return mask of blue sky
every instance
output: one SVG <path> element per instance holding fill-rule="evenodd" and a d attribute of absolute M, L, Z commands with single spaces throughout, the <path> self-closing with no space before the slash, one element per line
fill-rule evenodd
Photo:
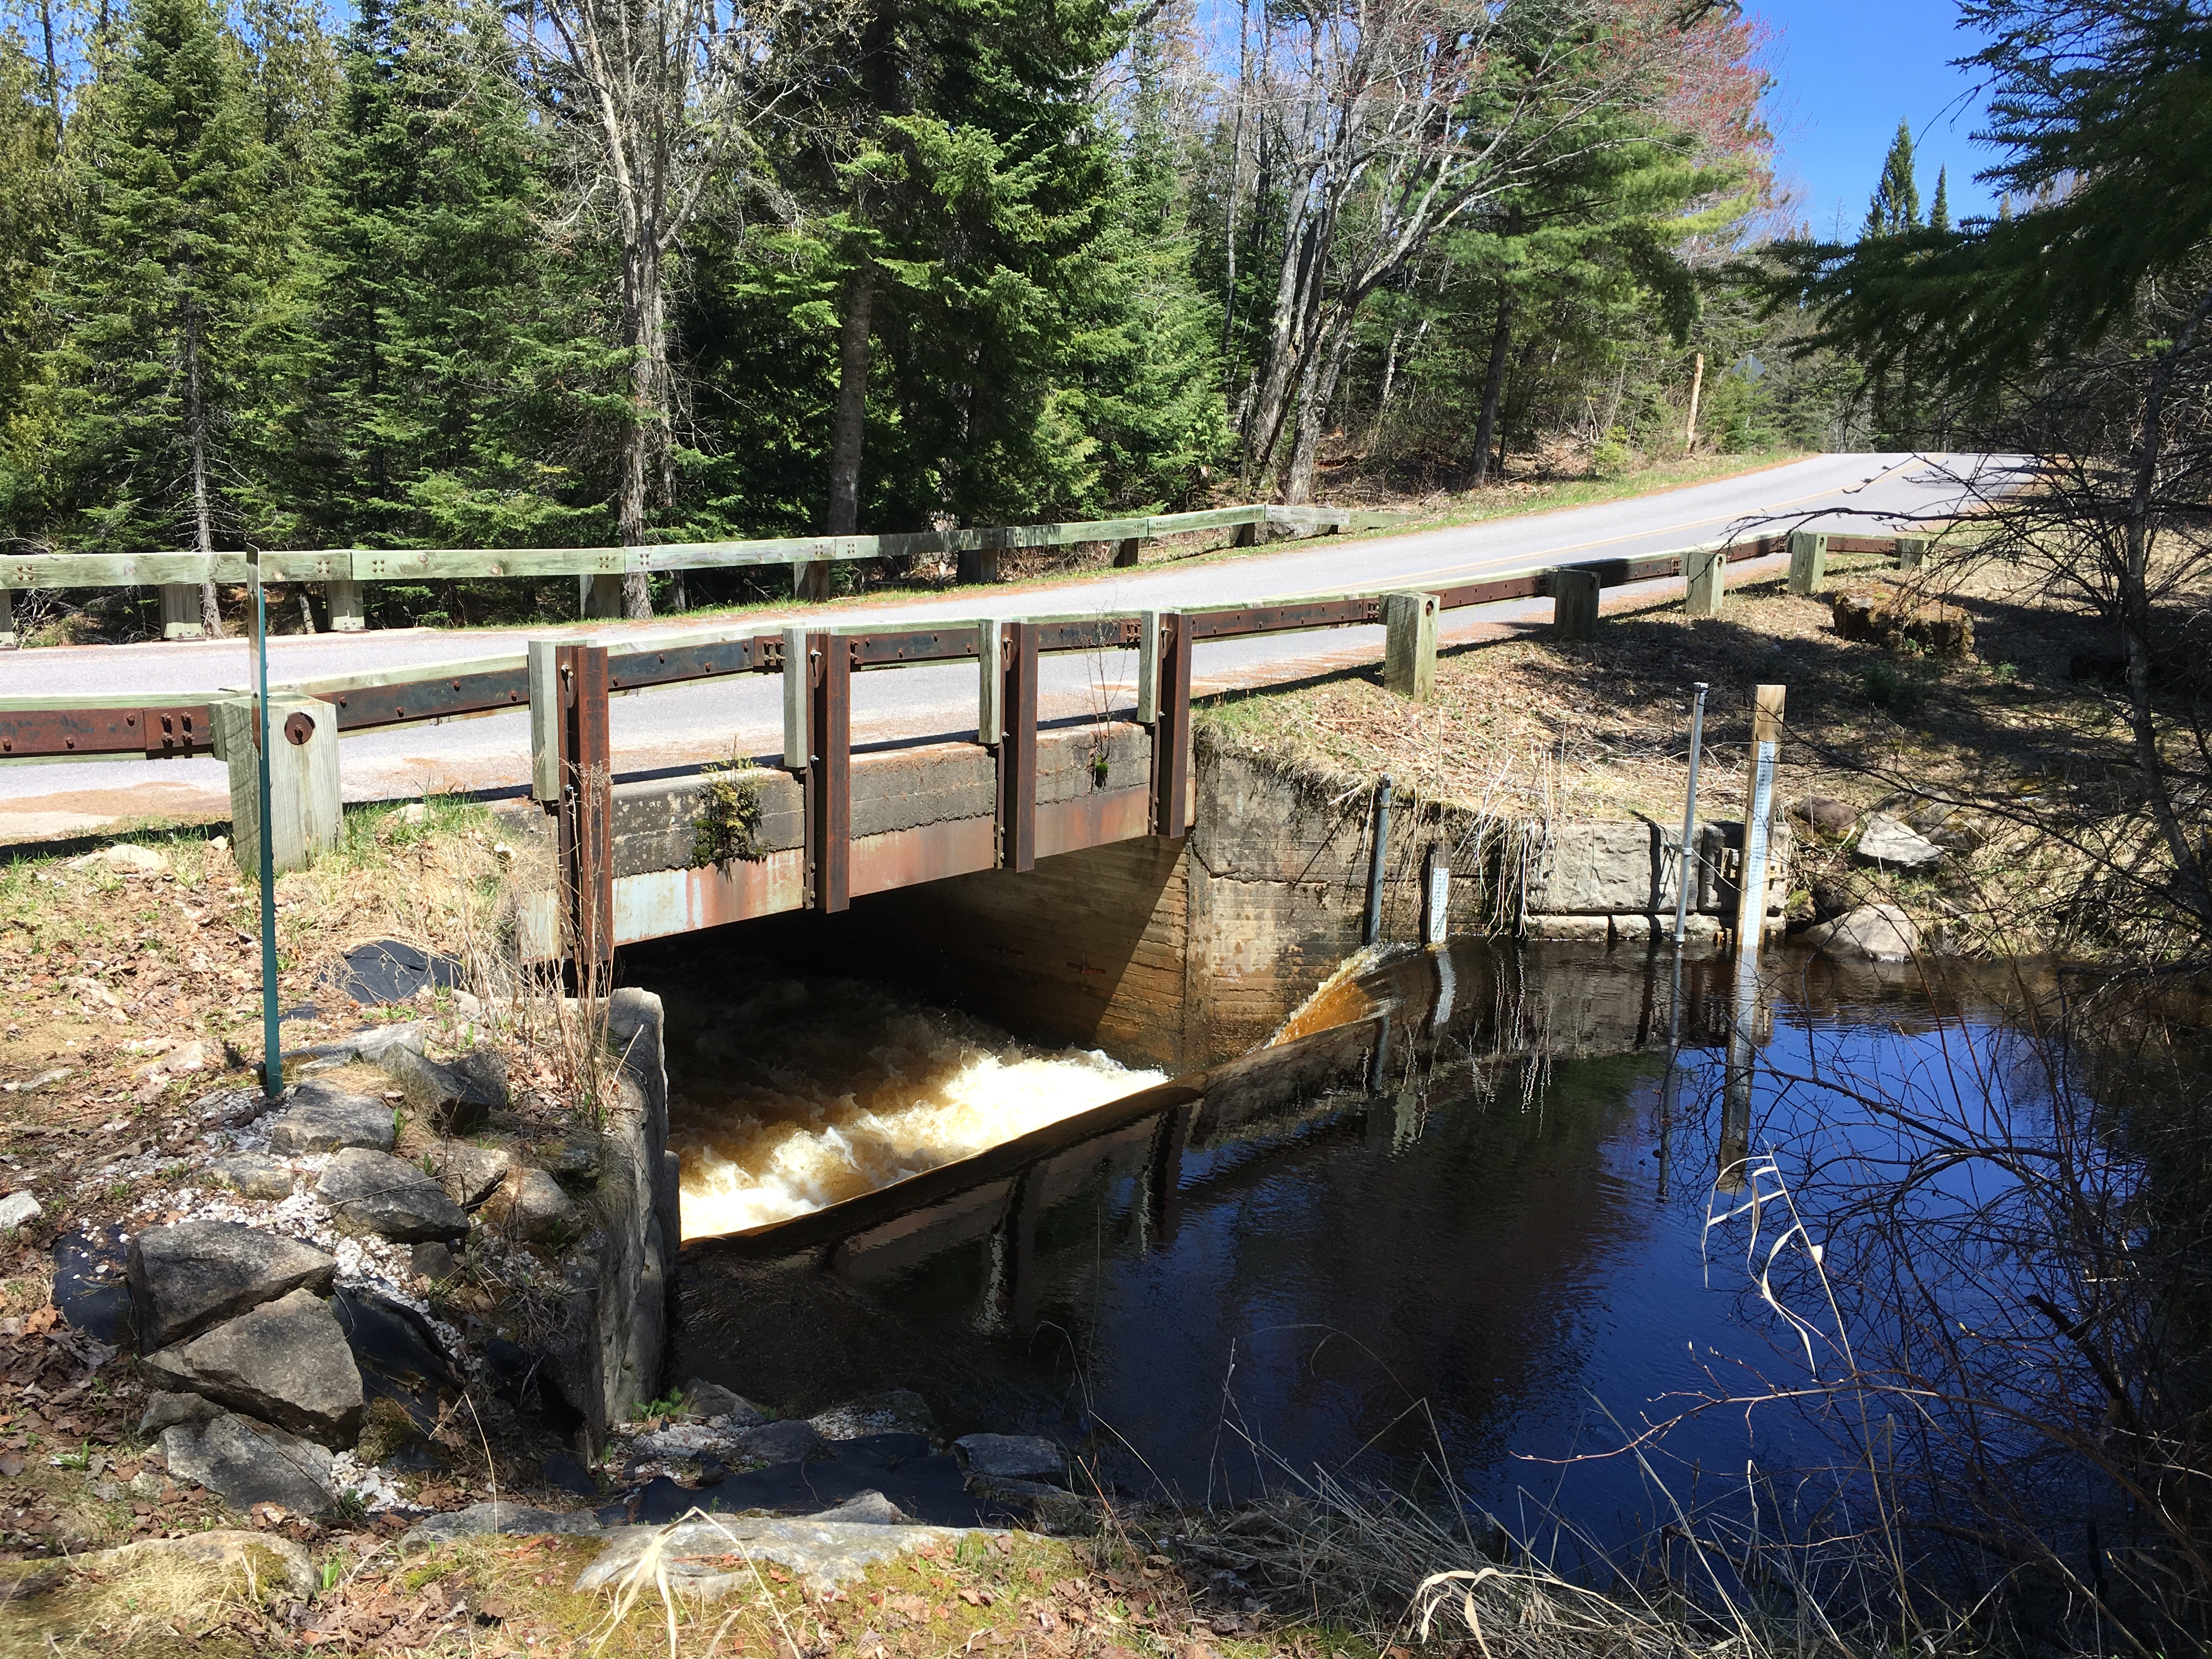
<path fill-rule="evenodd" d="M 1844 235 L 1856 234 L 1884 155 L 1901 118 L 1912 125 L 1923 208 L 1932 198 L 1938 165 L 1948 165 L 1952 215 L 1994 211 L 1994 198 L 1972 178 L 1993 158 L 1988 148 L 1974 144 L 1968 136 L 1983 125 L 1984 103 L 1974 79 L 1949 62 L 1975 49 L 1978 40 L 1956 27 L 1957 10 L 1950 0 L 1747 0 L 1747 14 L 1765 23 L 1772 37 L 1766 64 L 1778 84 L 1769 92 L 1765 113 L 1777 138 L 1778 182 L 1797 191 L 1797 210 L 1819 238 L 1834 234 L 1840 206 Z"/>

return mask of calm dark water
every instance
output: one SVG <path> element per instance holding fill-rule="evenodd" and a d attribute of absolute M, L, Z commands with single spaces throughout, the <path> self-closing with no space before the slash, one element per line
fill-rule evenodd
<path fill-rule="evenodd" d="M 2038 1054 L 2021 1036 L 2013 977 L 1850 975 L 1784 953 L 1742 984 L 1730 965 L 1608 953 L 1466 943 L 1393 958 L 1324 996 L 1284 1044 L 1037 1132 L 1010 1147 L 752 1236 L 690 1242 L 680 1281 L 681 1367 L 796 1412 L 892 1384 L 922 1392 L 951 1431 L 1036 1429 L 1087 1445 L 1122 1488 L 1192 1501 L 1239 1498 L 1326 1476 L 1419 1492 L 1442 1476 L 1519 1530 L 1556 1505 L 1598 1534 L 1636 1536 L 1663 1504 L 1654 1476 L 1680 1501 L 1829 1462 L 1857 1427 L 1783 1408 L 1708 1407 L 1630 1458 L 1626 1440 L 1696 1403 L 1831 1372 L 1856 1303 L 1826 1300 L 1807 1252 L 1919 1148 L 1879 1105 L 1904 1094 L 1955 1123 L 2033 1118 L 2045 1093 Z M 1947 1206 L 1986 1199 L 1987 1170 L 1963 1167 L 1916 1188 L 1915 1203 Z M 1756 1294 L 1771 1259 L 1778 1299 L 1804 1327 Z M 1794 1201 L 1811 1226 L 1784 1239 Z"/>

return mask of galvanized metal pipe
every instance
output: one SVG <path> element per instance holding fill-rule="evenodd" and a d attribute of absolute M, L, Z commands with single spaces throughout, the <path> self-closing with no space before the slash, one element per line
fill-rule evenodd
<path fill-rule="evenodd" d="M 1373 817 L 1373 836 L 1368 876 L 1363 944 L 1371 945 L 1379 940 L 1382 921 L 1382 890 L 1389 835 L 1392 782 L 1388 774 L 1377 779 Z"/>
<path fill-rule="evenodd" d="M 1679 854 L 1678 898 L 1673 939 L 1678 949 L 1685 942 L 1688 897 L 1694 857 L 1693 841 L 1696 823 L 1698 777 L 1702 744 L 1702 719 L 1709 686 L 1701 681 L 1694 684 L 1685 814 Z"/>
<path fill-rule="evenodd" d="M 263 1089 L 264 1099 L 274 1103 L 284 1091 L 281 1049 L 278 966 L 276 932 L 272 793 L 265 598 L 258 552 L 247 555 L 252 602 L 252 644 L 255 655 L 256 686 L 258 835 L 264 1047 Z"/>

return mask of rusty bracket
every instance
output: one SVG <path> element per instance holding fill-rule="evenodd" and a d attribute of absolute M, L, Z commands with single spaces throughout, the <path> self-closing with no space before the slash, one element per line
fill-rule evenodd
<path fill-rule="evenodd" d="M 612 962 L 614 940 L 611 746 L 608 655 L 605 647 L 563 644 L 556 650 L 556 673 L 559 689 L 557 741 L 562 762 L 562 793 L 559 805 L 559 852 L 563 895 L 574 947 L 580 990 L 587 992 Z"/>
<path fill-rule="evenodd" d="M 1018 872 L 1032 870 L 1036 857 L 1036 799 L 1037 773 L 1038 626 L 1026 622 L 1006 623 L 1002 654 L 1002 738 L 998 752 L 998 865 Z"/>
<path fill-rule="evenodd" d="M 1193 619 L 1179 612 L 1162 615 L 1158 694 L 1158 718 L 1154 728 L 1152 833 L 1169 839 L 1181 839 L 1187 832 L 1186 808 L 1189 761 Z"/>
<path fill-rule="evenodd" d="M 77 755 L 140 754 L 149 759 L 205 753 L 211 737 L 210 706 L 202 703 L 139 708 L 101 708 L 0 712 L 0 758 Z"/>
<path fill-rule="evenodd" d="M 809 674 L 808 764 L 806 777 L 806 852 L 814 908 L 826 914 L 842 913 L 849 907 L 851 818 L 850 692 L 854 652 L 849 640 L 826 632 L 808 635 Z"/>

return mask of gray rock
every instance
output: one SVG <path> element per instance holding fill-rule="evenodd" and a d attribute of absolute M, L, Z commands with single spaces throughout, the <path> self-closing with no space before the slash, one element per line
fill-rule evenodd
<path fill-rule="evenodd" d="M 409 1047 L 394 1046 L 380 1056 L 378 1062 L 404 1089 L 410 1106 L 446 1133 L 464 1133 L 479 1127 L 494 1110 L 504 1109 L 509 1102 L 504 1058 L 493 1049 L 475 1048 L 448 1062 L 435 1061 Z"/>
<path fill-rule="evenodd" d="M 297 1290 L 328 1292 L 337 1264 L 331 1255 L 299 1241 L 234 1223 L 203 1220 L 147 1229 L 131 1239 L 125 1264 L 140 1344 L 146 1350 L 166 1348 L 216 1324 Z"/>
<path fill-rule="evenodd" d="M 290 1195 L 297 1181 L 295 1170 L 283 1162 L 258 1153 L 238 1153 L 210 1160 L 204 1171 L 210 1181 L 240 1193 L 241 1196 L 260 1200 L 280 1200 Z"/>
<path fill-rule="evenodd" d="M 329 1446 L 349 1447 L 360 1431 L 364 1405 L 362 1377 L 343 1331 L 327 1304 L 303 1288 L 214 1328 L 187 1343 L 145 1356 L 140 1362 L 141 1373 L 166 1390 L 195 1394 Z"/>
<path fill-rule="evenodd" d="M 1605 944 L 1611 939 L 1611 917 L 1605 915 L 1531 915 L 1526 918 L 1525 936 L 1531 940 Z"/>
<path fill-rule="evenodd" d="M 198 1395 L 156 1391 L 150 1395 L 138 1429 L 142 1438 L 152 1439 L 177 1425 L 204 1425 L 222 1414 L 222 1407 Z"/>
<path fill-rule="evenodd" d="M 488 1209 L 495 1222 L 510 1235 L 534 1243 L 553 1242 L 575 1236 L 581 1229 L 583 1212 L 549 1173 L 537 1168 L 511 1170 Z"/>
<path fill-rule="evenodd" d="M 564 1186 L 577 1190 L 588 1190 L 597 1183 L 602 1171 L 604 1154 L 602 1137 L 589 1131 L 576 1131 L 562 1137 L 559 1141 L 532 1148 L 542 1167 Z"/>
<path fill-rule="evenodd" d="M 831 1508 L 804 1518 L 813 1521 L 875 1525 L 910 1525 L 913 1520 L 880 1492 L 868 1489 Z"/>
<path fill-rule="evenodd" d="M 1981 817 L 1966 808 L 1933 801 L 1923 801 L 1903 817 L 1908 827 L 1948 853 L 1970 853 L 1986 842 L 1990 836 L 1989 825 Z"/>
<path fill-rule="evenodd" d="M 954 1443 L 963 1467 L 975 1474 L 990 1479 L 1023 1480 L 1065 1478 L 1066 1455 L 1058 1444 L 1041 1437 L 979 1433 L 963 1437 Z"/>
<path fill-rule="evenodd" d="M 297 1085 L 292 1106 L 271 1121 L 268 1131 L 270 1146 L 294 1155 L 330 1152 L 356 1146 L 389 1152 L 395 1141 L 393 1109 L 380 1100 L 312 1080 Z"/>
<path fill-rule="evenodd" d="M 733 1391 L 696 1376 L 685 1384 L 683 1390 L 683 1408 L 684 1416 L 702 1420 L 735 1419 L 732 1426 L 741 1429 L 757 1426 L 769 1421 L 767 1413 Z"/>
<path fill-rule="evenodd" d="M 216 1529 L 165 1539 L 150 1539 L 77 1557 L 76 1565 L 107 1574 L 126 1572 L 157 1560 L 175 1560 L 237 1571 L 254 1583 L 266 1586 L 279 1583 L 295 1597 L 303 1600 L 314 1595 L 321 1583 L 304 1546 L 279 1534 L 260 1530 Z"/>
<path fill-rule="evenodd" d="M 422 1022 L 404 1022 L 368 1027 L 347 1037 L 340 1047 L 348 1052 L 349 1057 L 381 1065 L 387 1055 L 401 1048 L 420 1053 L 425 1046 L 426 1026 Z"/>
<path fill-rule="evenodd" d="M 1917 870 L 1939 862 L 1944 855 L 1942 848 L 1889 813 L 1869 813 L 1854 848 L 1855 854 L 1863 860 L 1891 866 L 1907 871 Z"/>
<path fill-rule="evenodd" d="M 759 1581 L 749 1567 L 730 1571 L 724 1564 L 734 1553 L 772 1562 L 789 1570 L 810 1594 L 824 1594 L 865 1574 L 871 1566 L 927 1546 L 943 1549 L 974 1534 L 972 1531 L 927 1525 L 894 1525 L 814 1518 L 793 1519 L 726 1516 L 666 1527 L 621 1527 L 606 1531 L 606 1547 L 572 1587 L 577 1595 L 623 1583 L 635 1577 L 651 1592 L 647 1573 L 661 1572 L 689 1598 L 711 1601 L 732 1593 L 756 1592 Z"/>
<path fill-rule="evenodd" d="M 543 1510 L 502 1500 L 478 1503 L 459 1510 L 432 1516 L 404 1534 L 399 1541 L 402 1551 L 434 1547 L 465 1538 L 492 1534 L 591 1534 L 604 1530 L 591 1510 L 568 1512 Z"/>
<path fill-rule="evenodd" d="M 736 1437 L 732 1455 L 732 1460 L 748 1464 L 763 1464 L 799 1461 L 830 1455 L 828 1443 L 811 1423 L 799 1419 L 785 1419 L 744 1430 Z"/>
<path fill-rule="evenodd" d="M 1847 960 L 1901 962 L 1911 960 L 1921 946 L 1919 929 L 1905 912 L 1893 904 L 1881 903 L 1861 906 L 1803 932 L 1799 939 L 1825 955 Z"/>
<path fill-rule="evenodd" d="M 337 1493 L 331 1480 L 332 1455 L 327 1449 L 234 1413 L 226 1413 L 204 1425 L 178 1425 L 164 1431 L 160 1445 L 172 1478 L 206 1486 L 241 1512 L 258 1504 L 273 1503 L 301 1515 L 319 1516 L 337 1507 Z"/>
<path fill-rule="evenodd" d="M 893 1389 L 841 1404 L 809 1419 L 827 1439 L 851 1439 L 879 1433 L 913 1433 L 936 1441 L 938 1431 L 933 1414 L 926 1400 L 910 1389 Z"/>
<path fill-rule="evenodd" d="M 315 1189 L 331 1209 L 335 1223 L 343 1232 L 375 1234 L 402 1243 L 451 1238 L 466 1234 L 467 1215 L 440 1184 L 416 1166 L 388 1154 L 354 1146 L 337 1153 L 326 1167 Z"/>
<path fill-rule="evenodd" d="M 465 1208 L 473 1210 L 490 1197 L 512 1167 L 512 1158 L 504 1149 L 483 1147 L 462 1140 L 443 1140 L 429 1155 L 429 1172 L 439 1180 L 449 1194 Z"/>
<path fill-rule="evenodd" d="M 0 1200 L 0 1230 L 11 1230 L 26 1225 L 40 1218 L 43 1212 L 42 1207 L 33 1194 L 28 1190 L 19 1190 Z"/>
<path fill-rule="evenodd" d="M 1792 808 L 1793 813 L 1819 833 L 1832 837 L 1840 837 L 1849 834 L 1858 823 L 1860 811 L 1850 803 L 1836 798 L 1815 794 L 1803 797 Z"/>
<path fill-rule="evenodd" d="M 447 1243 L 438 1241 L 428 1241 L 414 1244 L 410 1255 L 410 1266 L 417 1277 L 440 1281 L 453 1278 L 456 1265 L 453 1252 Z"/>

